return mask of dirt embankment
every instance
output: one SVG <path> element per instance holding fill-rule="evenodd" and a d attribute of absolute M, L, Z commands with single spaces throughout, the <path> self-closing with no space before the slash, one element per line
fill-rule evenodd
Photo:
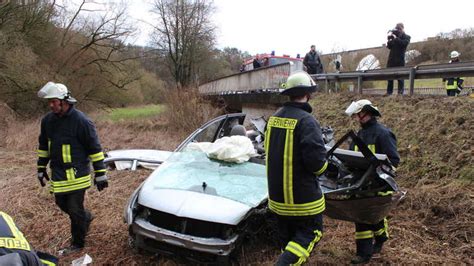
<path fill-rule="evenodd" d="M 402 162 L 398 170 L 398 179 L 402 187 L 408 191 L 408 196 L 392 214 L 390 220 L 390 233 L 392 238 L 384 248 L 382 259 L 373 260 L 377 263 L 412 263 L 429 262 L 455 264 L 464 263 L 473 264 L 474 200 L 473 188 L 474 122 L 472 116 L 474 101 L 468 98 L 422 97 L 367 97 L 378 106 L 382 113 L 381 122 L 391 128 L 397 136 Z M 55 254 L 58 248 L 67 244 L 70 239 L 68 218 L 55 206 L 53 197 L 39 186 L 35 176 L 35 152 L 38 130 L 38 121 L 10 123 L 4 141 L 0 146 L 0 209 L 12 215 L 34 247 Z M 136 172 L 110 172 L 110 187 L 101 193 L 94 188 L 88 190 L 86 205 L 96 216 L 91 228 L 85 253 L 91 255 L 97 264 L 145 264 L 176 265 L 173 259 L 159 259 L 150 255 L 135 255 L 127 246 L 127 229 L 122 220 L 123 209 L 128 197 L 149 173 L 145 170 Z M 188 133 L 170 131 L 165 122 L 159 119 L 154 121 L 116 124 L 100 121 L 97 126 L 105 149 L 133 148 L 151 148 L 172 150 Z M 323 239 L 312 254 L 310 264 L 321 263 L 336 264 L 348 262 L 355 249 L 352 224 L 325 218 L 325 233 Z M 349 129 L 357 129 L 357 125 L 352 123 L 343 113 L 350 102 L 362 98 L 344 94 L 317 95 L 312 102 L 314 113 L 322 125 L 331 125 L 335 130 L 337 139 Z M 257 239 L 246 244 L 238 253 L 240 265 L 261 264 L 272 265 L 279 253 L 275 247 L 265 239 Z M 76 257 L 64 257 L 62 263 L 67 264 Z"/>

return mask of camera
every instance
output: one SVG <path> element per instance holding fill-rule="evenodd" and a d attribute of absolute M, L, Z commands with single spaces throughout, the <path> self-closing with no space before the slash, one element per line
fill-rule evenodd
<path fill-rule="evenodd" d="M 389 41 L 394 39 L 396 37 L 394 36 L 399 37 L 400 31 L 397 29 L 392 29 L 390 30 L 389 30 L 387 34 L 387 38 Z"/>

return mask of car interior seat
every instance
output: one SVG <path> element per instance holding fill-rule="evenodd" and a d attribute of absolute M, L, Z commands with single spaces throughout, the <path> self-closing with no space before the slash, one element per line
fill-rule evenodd
<path fill-rule="evenodd" d="M 247 136 L 246 132 L 246 128 L 242 125 L 238 124 L 233 126 L 230 132 L 230 136 Z"/>

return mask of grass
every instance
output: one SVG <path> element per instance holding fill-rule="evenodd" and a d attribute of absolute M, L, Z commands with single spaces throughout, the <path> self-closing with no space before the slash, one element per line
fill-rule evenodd
<path fill-rule="evenodd" d="M 113 109 L 109 112 L 98 119 L 102 120 L 110 120 L 114 122 L 122 121 L 127 120 L 144 119 L 159 115 L 165 110 L 165 105 L 145 105 L 147 106 L 135 107 L 119 108 Z"/>

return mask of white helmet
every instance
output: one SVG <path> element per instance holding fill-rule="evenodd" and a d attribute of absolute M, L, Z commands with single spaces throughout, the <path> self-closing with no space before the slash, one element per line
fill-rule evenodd
<path fill-rule="evenodd" d="M 70 96 L 70 93 L 65 85 L 60 83 L 49 82 L 41 88 L 38 92 L 38 97 L 46 99 L 59 99 L 68 101 L 70 103 L 75 103 L 78 101 L 77 100 Z"/>
<path fill-rule="evenodd" d="M 371 113 L 375 116 L 381 116 L 381 115 L 377 107 L 374 106 L 370 101 L 366 99 L 361 100 L 354 102 L 353 101 L 345 111 L 345 113 L 349 116 L 353 116 L 351 115 L 356 114 L 362 111 L 367 111 Z"/>
<path fill-rule="evenodd" d="M 456 58 L 460 56 L 460 53 L 456 51 L 452 51 L 450 54 L 450 58 Z"/>

